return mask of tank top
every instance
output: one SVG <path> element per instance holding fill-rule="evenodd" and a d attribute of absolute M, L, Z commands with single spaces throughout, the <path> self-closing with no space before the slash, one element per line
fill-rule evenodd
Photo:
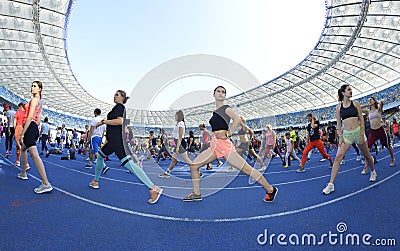
<path fill-rule="evenodd" d="M 38 125 L 40 124 L 40 122 L 39 120 L 42 110 L 41 102 L 39 98 L 37 98 L 38 100 L 38 104 L 35 108 L 34 113 L 32 120 L 33 121 Z M 25 114 L 23 120 L 23 124 L 25 124 L 28 116 L 29 116 L 30 104 L 30 102 L 25 105 Z"/>
<path fill-rule="evenodd" d="M 345 108 L 343 107 L 343 103 L 341 104 L 340 111 L 340 116 L 342 120 L 344 120 L 351 117 L 358 117 L 358 111 L 356 107 L 354 105 L 352 100 L 351 103 L 349 107 Z"/>
<path fill-rule="evenodd" d="M 272 132 L 270 131 L 268 131 L 266 135 L 267 145 L 274 145 L 275 143 L 274 136 Z"/>

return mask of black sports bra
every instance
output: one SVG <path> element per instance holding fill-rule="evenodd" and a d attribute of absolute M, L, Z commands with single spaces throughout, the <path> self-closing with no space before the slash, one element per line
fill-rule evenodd
<path fill-rule="evenodd" d="M 352 100 L 351 103 L 349 107 L 345 108 L 343 107 L 343 103 L 341 104 L 340 111 L 340 116 L 342 120 L 344 120 L 351 117 L 358 117 L 358 111 L 356 107 L 354 105 Z"/>
<path fill-rule="evenodd" d="M 228 130 L 229 128 L 230 117 L 226 114 L 226 109 L 230 107 L 229 105 L 224 105 L 222 106 L 213 112 L 213 114 L 209 121 L 210 125 L 211 125 L 212 131 L 224 130 Z"/>

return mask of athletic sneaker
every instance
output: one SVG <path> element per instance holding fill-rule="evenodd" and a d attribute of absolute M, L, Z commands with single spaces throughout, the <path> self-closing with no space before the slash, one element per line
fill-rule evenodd
<path fill-rule="evenodd" d="M 323 158 L 319 161 L 322 162 L 327 161 L 325 160 L 327 159 Z"/>
<path fill-rule="evenodd" d="M 50 183 L 47 185 L 41 184 L 40 186 L 34 189 L 34 192 L 39 194 L 44 193 L 45 193 L 49 192 L 53 190 L 53 188 Z"/>
<path fill-rule="evenodd" d="M 285 164 L 284 168 L 288 168 L 290 166 L 286 165 Z"/>
<path fill-rule="evenodd" d="M 213 169 L 211 165 L 207 166 L 206 170 L 212 170 Z"/>
<path fill-rule="evenodd" d="M 329 168 L 333 168 L 333 165 L 334 163 L 331 159 L 330 162 Z"/>
<path fill-rule="evenodd" d="M 92 169 L 92 165 L 90 164 L 86 164 L 85 167 L 87 169 Z"/>
<path fill-rule="evenodd" d="M 361 173 L 362 175 L 366 175 L 368 172 L 367 168 L 363 168 L 362 172 Z"/>
<path fill-rule="evenodd" d="M 89 185 L 91 187 L 95 189 L 98 189 L 99 188 L 98 181 L 92 180 Z"/>
<path fill-rule="evenodd" d="M 301 173 L 306 171 L 305 170 L 303 166 L 299 166 L 301 167 L 295 172 Z"/>
<path fill-rule="evenodd" d="M 50 152 L 49 151 L 47 152 L 45 157 L 48 158 L 50 156 Z"/>
<path fill-rule="evenodd" d="M 378 162 L 375 156 L 373 156 L 374 164 L 378 163 Z"/>
<path fill-rule="evenodd" d="M 202 172 L 199 172 L 200 177 L 203 177 L 204 176 Z"/>
<path fill-rule="evenodd" d="M 371 182 L 375 182 L 377 177 L 377 174 L 375 170 L 372 172 L 371 173 L 369 181 Z"/>
<path fill-rule="evenodd" d="M 261 172 L 265 171 L 266 170 L 266 166 L 264 166 L 258 169 L 257 170 Z"/>
<path fill-rule="evenodd" d="M 322 190 L 322 193 L 326 195 L 331 194 L 329 193 L 334 192 L 335 188 L 334 190 L 334 184 L 332 183 L 328 183 L 326 187 Z"/>
<path fill-rule="evenodd" d="M 26 173 L 24 175 L 21 171 L 20 173 L 18 173 L 17 177 L 24 180 L 28 180 L 28 177 Z"/>
<path fill-rule="evenodd" d="M 164 173 L 159 175 L 160 178 L 170 178 L 170 173 L 166 172 L 164 172 Z"/>
<path fill-rule="evenodd" d="M 201 194 L 197 195 L 196 193 L 195 195 L 193 191 L 191 194 L 190 194 L 186 197 L 182 199 L 182 200 L 186 202 L 197 201 L 201 201 L 202 199 Z"/>
<path fill-rule="evenodd" d="M 279 190 L 275 187 L 273 187 L 273 192 L 269 193 L 267 192 L 263 200 L 265 202 L 273 202 L 275 198 L 278 191 Z"/>
<path fill-rule="evenodd" d="M 150 192 L 150 200 L 149 198 L 148 203 L 153 204 L 155 204 L 159 199 L 163 191 L 164 190 L 160 188 L 156 186 L 157 187 L 153 187 L 155 188 L 149 190 Z"/>
<path fill-rule="evenodd" d="M 18 167 L 20 166 L 20 162 L 18 161 L 17 161 L 13 164 Z"/>
<path fill-rule="evenodd" d="M 109 168 L 108 166 L 104 166 L 102 170 L 102 174 L 106 174 L 108 172 Z"/>
<path fill-rule="evenodd" d="M 340 164 L 345 164 L 345 160 L 343 159 Z"/>
<path fill-rule="evenodd" d="M 359 156 L 357 156 L 356 160 L 359 161 L 361 160 L 361 157 Z"/>
<path fill-rule="evenodd" d="M 225 171 L 228 172 L 233 172 L 236 170 L 232 167 L 227 168 Z"/>
<path fill-rule="evenodd" d="M 390 161 L 390 165 L 392 168 L 395 164 L 395 159 L 394 159 Z"/>

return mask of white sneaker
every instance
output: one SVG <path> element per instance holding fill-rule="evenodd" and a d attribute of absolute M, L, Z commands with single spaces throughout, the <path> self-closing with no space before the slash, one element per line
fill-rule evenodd
<path fill-rule="evenodd" d="M 369 181 L 371 182 L 375 182 L 377 177 L 377 174 L 375 170 L 372 172 L 371 171 L 371 175 Z"/>
<path fill-rule="evenodd" d="M 334 184 L 332 183 L 328 183 L 326 187 L 322 190 L 322 193 L 326 195 L 332 193 L 330 192 L 334 192 L 335 188 L 334 190 Z"/>
<path fill-rule="evenodd" d="M 166 178 L 166 179 L 170 178 L 170 173 L 166 172 L 164 172 L 164 173 L 159 175 L 160 178 Z"/>
<path fill-rule="evenodd" d="M 319 161 L 322 162 L 327 161 L 325 160 L 327 159 L 323 158 Z"/>
<path fill-rule="evenodd" d="M 345 160 L 343 159 L 340 164 L 345 164 Z"/>
<path fill-rule="evenodd" d="M 361 157 L 359 156 L 357 156 L 356 160 L 359 161 L 361 160 Z"/>
<path fill-rule="evenodd" d="M 368 172 L 369 171 L 365 168 L 364 167 L 361 173 L 362 175 L 366 175 Z"/>
<path fill-rule="evenodd" d="M 228 172 L 233 172 L 236 170 L 232 167 L 227 168 L 225 171 Z"/>
<path fill-rule="evenodd" d="M 266 166 L 264 166 L 258 169 L 257 170 L 261 172 L 265 171 L 266 170 Z"/>

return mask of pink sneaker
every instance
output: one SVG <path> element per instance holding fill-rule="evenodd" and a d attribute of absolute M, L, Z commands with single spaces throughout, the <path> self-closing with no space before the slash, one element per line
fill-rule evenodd
<path fill-rule="evenodd" d="M 149 190 L 150 194 L 150 200 L 149 198 L 148 203 L 153 204 L 155 204 L 159 199 L 163 191 L 164 190 L 160 188 L 157 186 L 153 186 L 155 187 Z"/>

